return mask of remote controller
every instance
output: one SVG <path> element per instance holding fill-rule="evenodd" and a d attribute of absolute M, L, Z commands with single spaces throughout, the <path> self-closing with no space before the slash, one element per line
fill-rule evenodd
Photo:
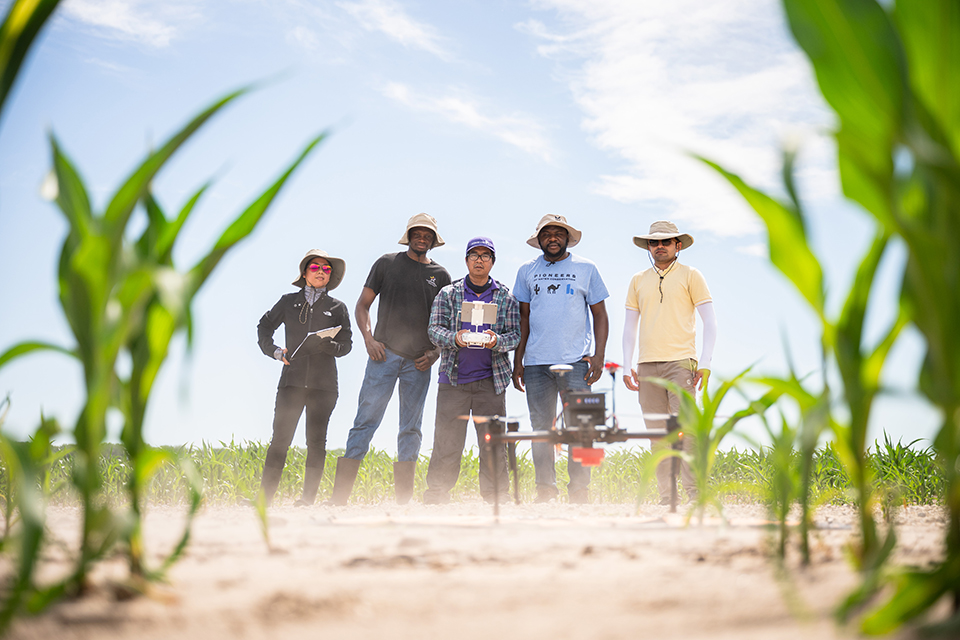
<path fill-rule="evenodd" d="M 494 340 L 494 337 L 486 333 L 480 332 L 468 332 L 461 335 L 461 340 L 469 346 L 482 346 Z"/>

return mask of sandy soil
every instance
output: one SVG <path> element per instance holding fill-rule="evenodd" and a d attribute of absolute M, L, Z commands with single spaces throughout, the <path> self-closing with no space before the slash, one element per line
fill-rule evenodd
<path fill-rule="evenodd" d="M 211 640 L 222 638 L 498 638 L 706 638 L 724 640 L 850 637 L 831 621 L 831 609 L 856 582 L 842 551 L 853 535 L 853 509 L 831 508 L 819 512 L 812 567 L 801 571 L 793 559 L 790 581 L 778 580 L 769 557 L 770 533 L 760 524 L 765 514 L 760 506 L 734 505 L 727 507 L 728 527 L 713 519 L 688 528 L 665 507 L 622 505 L 505 505 L 497 524 L 490 507 L 479 502 L 436 506 L 275 507 L 269 515 L 269 548 L 252 508 L 208 506 L 198 517 L 188 554 L 171 570 L 169 584 L 153 588 L 147 597 L 120 600 L 111 583 L 125 574 L 121 559 L 102 564 L 95 577 L 97 588 L 89 597 L 59 604 L 40 617 L 17 621 L 9 637 L 21 639 L 168 638 Z M 900 512 L 898 564 L 922 565 L 939 557 L 943 514 L 937 507 L 910 507 Z M 181 508 L 156 507 L 149 512 L 146 527 L 150 552 L 156 561 L 178 536 L 184 519 Z M 76 536 L 77 510 L 53 507 L 49 514 L 52 531 L 67 543 Z M 67 570 L 62 553 L 52 548 L 44 562 L 43 573 L 49 577 Z"/>

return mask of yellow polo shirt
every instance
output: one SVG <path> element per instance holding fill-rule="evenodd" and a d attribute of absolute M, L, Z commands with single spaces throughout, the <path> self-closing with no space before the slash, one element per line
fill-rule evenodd
<path fill-rule="evenodd" d="M 673 361 L 689 358 L 696 359 L 696 328 L 695 307 L 712 299 L 703 275 L 695 268 L 676 262 L 661 279 L 655 267 L 635 274 L 630 283 L 626 300 L 626 308 L 640 312 L 638 363 Z"/>

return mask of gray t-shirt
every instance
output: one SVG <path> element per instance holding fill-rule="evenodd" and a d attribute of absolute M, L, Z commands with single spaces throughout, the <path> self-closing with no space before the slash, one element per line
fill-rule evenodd
<path fill-rule="evenodd" d="M 595 264 L 591 261 L 570 253 L 564 260 L 554 263 L 547 262 L 542 255 L 520 266 L 513 292 L 518 301 L 530 304 L 530 330 L 524 354 L 524 365 L 572 364 L 593 352 L 592 316 L 589 307 L 606 299 L 609 294 Z"/>
<path fill-rule="evenodd" d="M 428 265 L 413 260 L 404 252 L 385 254 L 374 263 L 364 285 L 379 296 L 377 321 L 374 333 L 375 339 L 385 344 L 392 352 L 409 359 L 417 359 L 433 347 L 427 333 L 432 303 L 438 292 L 451 281 L 450 275 L 442 266 L 431 260 Z"/>

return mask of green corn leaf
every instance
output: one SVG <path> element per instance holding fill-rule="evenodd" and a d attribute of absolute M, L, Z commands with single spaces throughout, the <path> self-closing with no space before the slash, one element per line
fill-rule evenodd
<path fill-rule="evenodd" d="M 954 0 L 924 0 L 920 2 L 897 2 L 894 7 L 893 17 L 902 37 L 908 60 L 911 86 L 915 98 L 922 103 L 946 134 L 953 157 L 960 157 L 960 86 L 955 75 L 960 67 L 960 5 Z"/>
<path fill-rule="evenodd" d="M 900 312 L 887 333 L 865 360 L 862 365 L 862 375 L 867 384 L 878 387 L 883 366 L 890 351 L 903 329 L 910 323 L 910 317 L 901 305 Z"/>
<path fill-rule="evenodd" d="M 895 137 L 902 121 L 905 62 L 899 38 L 883 8 L 873 0 L 785 0 L 784 5 L 792 32 L 812 63 L 823 96 L 840 117 L 842 127 L 861 143 L 876 151 L 883 152 L 889 149 L 889 141 Z"/>
<path fill-rule="evenodd" d="M 208 181 L 192 196 L 181 210 L 176 220 L 167 224 L 163 232 L 158 238 L 153 252 L 158 262 L 162 264 L 170 264 L 173 247 L 180 231 L 199 200 L 204 193 L 211 185 L 213 181 Z"/>
<path fill-rule="evenodd" d="M 248 88 L 242 88 L 219 99 L 195 117 L 190 122 L 174 135 L 157 151 L 153 153 L 135 170 L 114 195 L 104 213 L 104 221 L 110 233 L 112 247 L 119 247 L 130 215 L 138 202 L 144 195 L 149 187 L 150 182 L 159 170 L 190 136 L 222 108 L 236 98 L 251 90 Z"/>
<path fill-rule="evenodd" d="M 812 63 L 823 96 L 838 115 L 840 121 L 837 135 L 841 181 L 846 195 L 862 205 L 886 224 L 891 220 L 890 197 L 894 165 L 891 150 L 903 127 L 906 97 L 906 66 L 902 45 L 886 12 L 875 0 L 785 0 L 784 4 L 792 33 Z"/>
<path fill-rule="evenodd" d="M 164 234 L 169 223 L 161 208 L 148 188 L 141 200 L 147 215 L 147 225 L 140 237 L 134 245 L 137 257 L 141 260 L 151 260 L 155 254 L 160 253 L 155 251 L 160 237 Z"/>
<path fill-rule="evenodd" d="M 134 462 L 134 472 L 136 479 L 136 483 L 140 486 L 145 486 L 154 476 L 161 467 L 165 464 L 171 464 L 175 463 L 175 458 L 172 452 L 164 449 L 149 447 L 145 447 L 137 453 Z"/>
<path fill-rule="evenodd" d="M 211 251 L 191 269 L 191 298 L 199 289 L 228 250 L 251 233 L 293 172 L 297 169 L 314 148 L 326 137 L 327 133 L 322 133 L 311 141 L 303 150 L 296 159 L 273 184 L 239 215 L 220 237 Z"/>
<path fill-rule="evenodd" d="M 176 319 L 166 307 L 160 304 L 152 304 L 148 310 L 143 332 L 131 346 L 131 354 L 133 361 L 133 371 L 130 382 L 137 387 L 135 400 L 145 405 L 160 368 L 168 353 L 170 342 L 177 327 Z"/>
<path fill-rule="evenodd" d="M 58 345 L 39 341 L 27 341 L 16 344 L 0 355 L 0 369 L 9 362 L 21 356 L 38 351 L 52 351 L 64 354 L 75 358 L 79 357 L 75 350 L 68 349 Z"/>
<path fill-rule="evenodd" d="M 858 377 L 862 356 L 862 335 L 869 301 L 874 279 L 881 260 L 889 240 L 889 234 L 881 229 L 862 260 L 840 317 L 836 327 L 838 365 L 849 375 Z M 847 384 L 858 384 L 855 379 L 845 380 Z"/>
<path fill-rule="evenodd" d="M 795 400 L 801 409 L 806 409 L 812 406 L 817 402 L 818 398 L 812 395 L 796 378 L 788 379 L 769 377 L 757 377 L 750 379 L 753 381 L 778 391 L 781 395 L 785 395 Z"/>
<path fill-rule="evenodd" d="M 958 572 L 958 567 L 947 564 L 930 573 L 915 571 L 906 571 L 896 579 L 897 587 L 895 592 L 888 602 L 863 619 L 861 629 L 864 633 L 872 635 L 882 635 L 887 634 L 931 608 L 937 601 L 953 587 L 953 583 Z"/>
<path fill-rule="evenodd" d="M 11 4 L 0 30 L 0 116 L 2 116 L 4 104 L 13 87 L 15 80 L 29 49 L 41 29 L 61 0 L 14 0 Z"/>
<path fill-rule="evenodd" d="M 182 556 L 190 540 L 193 520 L 198 512 L 202 503 L 203 491 L 203 479 L 195 465 L 188 455 L 177 454 L 175 458 L 175 463 L 186 481 L 190 506 L 187 515 L 187 522 L 180 540 L 171 552 L 164 560 L 159 570 L 150 575 L 154 579 L 161 579 L 169 568 Z"/>
<path fill-rule="evenodd" d="M 56 202 L 70 225 L 70 232 L 78 241 L 94 232 L 94 224 L 92 211 L 88 194 L 81 178 L 71 162 L 61 149 L 59 144 L 54 135 L 50 133 L 50 141 L 54 176 L 56 180 Z"/>
<path fill-rule="evenodd" d="M 804 227 L 797 213 L 764 193 L 748 185 L 737 175 L 727 171 L 715 163 L 701 157 L 699 159 L 725 177 L 739 192 L 764 221 L 768 231 L 771 262 L 790 279 L 821 319 L 824 319 L 824 297 L 823 276 L 820 264 L 807 243 Z"/>
<path fill-rule="evenodd" d="M 863 144 L 861 140 L 850 134 L 847 130 L 842 129 L 836 133 L 838 151 L 838 167 L 844 194 L 850 199 L 860 204 L 882 224 L 892 228 L 896 225 L 892 201 L 894 165 L 891 142 L 883 152 Z"/>
<path fill-rule="evenodd" d="M 796 186 L 794 175 L 794 169 L 796 162 L 796 149 L 783 149 L 783 161 L 781 173 L 782 180 L 793 206 L 787 210 L 795 214 L 802 228 L 804 228 L 804 217 L 801 203 Z"/>

